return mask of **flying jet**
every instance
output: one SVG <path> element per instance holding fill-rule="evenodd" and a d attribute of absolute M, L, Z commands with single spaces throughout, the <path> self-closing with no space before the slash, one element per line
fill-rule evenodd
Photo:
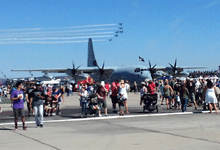
<path fill-rule="evenodd" d="M 118 37 L 117 33 L 115 36 L 116 37 Z"/>
<path fill-rule="evenodd" d="M 123 33 L 123 29 L 122 31 L 119 32 L 122 33 Z"/>
<path fill-rule="evenodd" d="M 111 42 L 112 40 L 112 38 L 108 40 Z"/>
<path fill-rule="evenodd" d="M 122 24 L 123 23 L 119 23 L 120 27 Z"/>
<path fill-rule="evenodd" d="M 116 34 L 120 32 L 119 31 L 115 31 Z"/>
<path fill-rule="evenodd" d="M 124 27 L 119 27 L 120 30 L 124 29 L 122 28 Z"/>

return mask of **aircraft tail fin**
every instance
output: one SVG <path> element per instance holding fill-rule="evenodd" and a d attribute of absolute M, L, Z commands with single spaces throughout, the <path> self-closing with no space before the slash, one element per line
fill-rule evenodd
<path fill-rule="evenodd" d="M 92 40 L 93 39 L 89 38 L 88 45 L 88 58 L 87 67 L 93 67 L 97 66 L 97 61 L 96 61 L 94 52 L 93 47 Z"/>

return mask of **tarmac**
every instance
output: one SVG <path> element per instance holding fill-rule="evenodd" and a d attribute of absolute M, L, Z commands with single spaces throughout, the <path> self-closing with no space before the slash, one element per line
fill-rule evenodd
<path fill-rule="evenodd" d="M 62 114 L 59 116 L 54 116 L 44 117 L 44 128 L 36 128 L 34 117 L 25 117 L 26 121 L 27 131 L 22 130 L 22 126 L 20 121 L 17 131 L 14 131 L 13 113 L 10 104 L 1 104 L 3 111 L 0 115 L 0 150 L 27 149 L 37 150 L 41 149 L 52 150 L 61 150 L 78 149 L 83 150 L 92 149 L 99 150 L 126 149 L 131 150 L 135 149 L 170 150 L 182 150 L 209 149 L 216 150 L 220 148 L 220 130 L 219 114 L 215 113 L 211 114 L 207 111 L 203 111 L 201 106 L 195 110 L 194 107 L 187 107 L 187 111 L 182 114 L 181 110 L 166 109 L 165 101 L 163 106 L 158 101 L 159 108 L 159 112 L 143 112 L 143 109 L 139 107 L 140 96 L 138 92 L 137 94 L 131 93 L 129 94 L 128 105 L 130 114 L 125 114 L 125 116 L 120 116 L 116 113 L 112 113 L 111 102 L 110 98 L 107 98 L 108 111 L 108 117 L 95 117 L 89 116 L 86 118 L 81 118 L 79 103 L 79 98 L 75 92 L 73 96 L 65 97 L 65 101 L 62 105 Z M 102 115 L 104 116 L 104 110 L 102 110 Z"/>

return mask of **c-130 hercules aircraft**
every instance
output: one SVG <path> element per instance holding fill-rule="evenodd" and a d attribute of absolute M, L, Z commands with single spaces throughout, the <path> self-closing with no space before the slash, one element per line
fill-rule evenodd
<path fill-rule="evenodd" d="M 176 60 L 174 66 L 170 64 L 171 66 L 172 67 L 167 67 L 155 68 L 156 66 L 155 64 L 152 68 L 150 61 L 149 62 L 149 68 L 146 68 L 148 67 L 142 65 L 116 66 L 105 67 L 104 62 L 101 68 L 97 63 L 94 52 L 93 47 L 92 39 L 90 38 L 89 37 L 88 44 L 88 54 L 87 67 L 80 67 L 82 66 L 75 67 L 74 62 L 73 64 L 73 68 L 57 69 L 34 69 L 22 70 L 24 69 L 18 70 L 10 70 L 13 71 L 40 71 L 46 75 L 49 73 L 65 73 L 71 77 L 75 80 L 75 82 L 78 80 L 86 77 L 86 75 L 90 75 L 95 81 L 103 81 L 112 82 L 116 80 L 116 79 L 120 80 L 121 79 L 127 80 L 130 82 L 135 82 L 140 83 L 141 81 L 145 81 L 145 79 L 154 79 L 162 77 L 163 74 L 159 71 L 165 72 L 175 76 L 184 77 L 188 76 L 188 73 L 184 73 L 182 69 L 196 69 L 205 68 L 203 67 L 177 67 L 176 64 Z"/>

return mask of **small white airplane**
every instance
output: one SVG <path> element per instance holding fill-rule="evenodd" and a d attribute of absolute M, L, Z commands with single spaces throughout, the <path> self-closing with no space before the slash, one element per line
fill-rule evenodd
<path fill-rule="evenodd" d="M 92 40 L 93 39 L 89 38 L 88 45 L 88 54 L 87 67 L 83 67 L 79 66 L 76 68 L 73 62 L 73 68 L 55 69 L 39 69 L 19 70 L 10 70 L 13 71 L 40 71 L 45 74 L 45 77 L 49 73 L 65 73 L 71 77 L 76 81 L 80 79 L 85 79 L 87 75 L 89 75 L 96 81 L 100 81 L 104 80 L 105 81 L 112 82 L 118 79 L 118 80 L 122 79 L 130 81 L 131 83 L 135 81 L 138 83 L 145 80 L 146 79 L 154 79 L 159 78 L 163 75 L 160 71 L 171 73 L 173 68 L 175 74 L 176 70 L 177 72 L 176 74 L 184 76 L 189 75 L 181 72 L 186 68 L 176 67 L 176 63 L 175 61 L 175 65 L 171 67 L 155 68 L 155 64 L 152 68 L 150 61 L 149 62 L 149 69 L 145 66 L 141 65 L 125 66 L 117 66 L 105 67 L 104 62 L 101 68 L 99 66 L 96 61 L 94 52 L 93 47 Z M 189 67 L 185 69 L 191 69 Z M 199 69 L 198 67 L 195 69 Z"/>

